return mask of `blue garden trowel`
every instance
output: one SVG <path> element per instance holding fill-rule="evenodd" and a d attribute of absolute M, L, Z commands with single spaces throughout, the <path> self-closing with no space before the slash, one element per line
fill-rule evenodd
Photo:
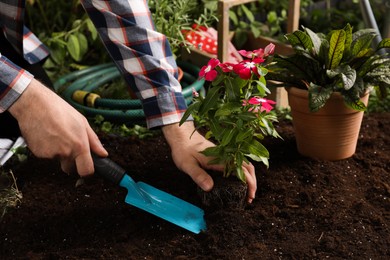
<path fill-rule="evenodd" d="M 142 182 L 135 182 L 126 172 L 126 171 L 113 161 L 107 158 L 100 158 L 93 154 L 94 167 L 96 173 L 102 176 L 115 184 L 118 184 L 128 190 L 125 202 L 142 210 L 146 211 L 181 227 L 197 234 L 206 229 L 206 224 L 204 220 L 204 211 L 201 209 L 191 204 L 172 195 L 162 191 Z"/>

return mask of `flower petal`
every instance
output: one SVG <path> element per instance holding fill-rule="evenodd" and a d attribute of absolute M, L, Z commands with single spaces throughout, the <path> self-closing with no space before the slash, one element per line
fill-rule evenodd
<path fill-rule="evenodd" d="M 209 81 L 213 81 L 217 76 L 218 74 L 216 70 L 213 70 L 209 71 L 207 74 L 206 72 L 205 79 L 205 80 Z"/>

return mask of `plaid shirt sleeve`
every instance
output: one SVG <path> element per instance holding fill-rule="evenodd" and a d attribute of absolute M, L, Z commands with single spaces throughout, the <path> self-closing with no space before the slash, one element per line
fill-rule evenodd
<path fill-rule="evenodd" d="M 25 0 L 9 0 L 5 1 L 0 1 L 0 33 L 4 33 L 8 41 L 12 44 L 16 51 L 23 55 L 24 59 L 31 64 L 37 63 L 47 57 L 49 53 L 48 49 L 40 42 L 36 36 L 29 31 L 24 25 L 24 14 Z M 30 73 L 17 66 L 5 57 L 6 53 L 3 53 L 3 57 L 0 53 L 0 113 L 8 109 L 18 98 L 31 81 L 33 77 Z"/>
<path fill-rule="evenodd" d="M 33 76 L 29 73 L 16 65 L 9 60 L 4 56 L 0 54 L 0 114 L 6 110 L 16 101 L 32 80 Z"/>
<path fill-rule="evenodd" d="M 147 122 L 147 126 L 150 128 L 179 122 L 187 106 L 181 91 L 181 86 L 177 79 L 177 66 L 166 37 L 160 33 L 156 32 L 146 0 L 114 0 L 110 1 L 98 0 L 81 0 L 86 11 L 96 27 L 108 51 L 127 83 L 142 102 Z"/>

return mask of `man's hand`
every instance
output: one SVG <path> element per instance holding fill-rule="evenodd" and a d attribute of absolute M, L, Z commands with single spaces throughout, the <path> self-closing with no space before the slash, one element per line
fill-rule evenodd
<path fill-rule="evenodd" d="M 70 173 L 76 170 L 80 176 L 84 176 L 94 173 L 94 168 L 91 155 L 91 151 L 102 157 L 106 157 L 108 153 L 103 147 L 97 136 L 88 123 L 85 117 L 52 91 L 44 86 L 34 78 L 27 88 L 15 103 L 9 108 L 9 112 L 17 119 L 22 135 L 26 141 L 29 148 L 37 157 L 46 158 L 59 158 L 61 163 L 61 167 L 64 172 Z"/>
<path fill-rule="evenodd" d="M 213 158 L 207 157 L 200 153 L 202 151 L 208 147 L 215 146 L 214 144 L 207 140 L 200 134 L 196 132 L 192 121 L 188 121 L 180 126 L 178 123 L 165 126 L 162 129 L 165 137 L 172 150 L 172 156 L 175 163 L 178 168 L 188 174 L 199 187 L 206 191 L 212 190 L 214 184 L 212 178 L 206 173 L 205 169 L 220 171 L 223 171 L 224 167 L 223 165 L 212 165 L 207 163 Z M 255 197 L 257 187 L 257 183 L 255 173 L 255 167 L 251 164 L 244 164 L 243 168 L 248 186 L 248 202 L 251 203 Z"/>

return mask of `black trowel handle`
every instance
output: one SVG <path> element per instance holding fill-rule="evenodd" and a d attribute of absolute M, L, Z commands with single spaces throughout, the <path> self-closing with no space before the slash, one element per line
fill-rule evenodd
<path fill-rule="evenodd" d="M 92 154 L 92 156 L 94 164 L 95 172 L 115 184 L 119 184 L 121 181 L 126 172 L 125 170 L 109 158 L 102 158 L 94 154 Z"/>

